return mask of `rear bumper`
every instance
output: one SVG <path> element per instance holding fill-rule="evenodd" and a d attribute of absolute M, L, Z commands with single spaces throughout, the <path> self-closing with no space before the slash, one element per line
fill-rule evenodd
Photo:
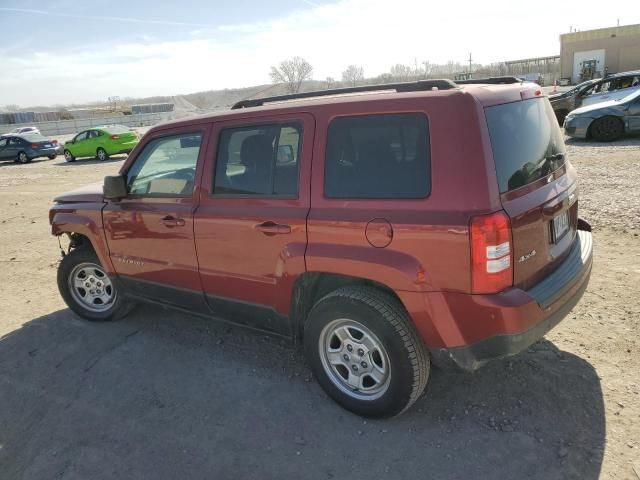
<path fill-rule="evenodd" d="M 456 324 L 455 332 L 448 331 L 442 339 L 457 337 L 462 339 L 469 338 L 474 339 L 466 344 L 451 347 L 431 348 L 434 363 L 445 368 L 457 367 L 469 371 L 475 370 L 491 360 L 517 354 L 533 344 L 559 323 L 579 301 L 587 287 L 590 277 L 592 262 L 592 237 L 590 232 L 578 231 L 571 252 L 561 265 L 549 276 L 530 290 L 526 291 L 515 288 L 497 295 L 466 295 L 466 303 L 457 309 L 450 303 L 452 299 L 447 300 L 452 316 L 449 320 Z M 461 298 L 456 298 L 456 303 L 460 303 Z"/>

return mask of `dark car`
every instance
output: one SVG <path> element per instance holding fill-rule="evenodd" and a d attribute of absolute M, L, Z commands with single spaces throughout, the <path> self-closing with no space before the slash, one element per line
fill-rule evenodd
<path fill-rule="evenodd" d="M 50 139 L 39 134 L 21 134 L 17 135 L 6 136 L 0 139 L 0 160 L 11 160 L 21 163 L 27 163 L 38 157 L 46 157 L 53 160 L 61 151 L 61 147 L 57 140 Z"/>
<path fill-rule="evenodd" d="M 559 124 L 562 125 L 567 114 L 579 107 L 582 101 L 582 96 L 584 92 L 588 90 L 590 86 L 600 80 L 598 79 L 594 79 L 583 82 L 564 92 L 549 95 L 548 97 Z"/>
<path fill-rule="evenodd" d="M 427 383 L 431 362 L 473 370 L 494 359 L 518 353 L 542 337 L 570 312 L 588 286 L 592 262 L 592 240 L 589 225 L 578 217 L 578 175 L 566 156 L 563 137 L 550 105 L 539 86 L 514 79 L 509 85 L 482 78 L 461 84 L 440 80 L 347 88 L 240 101 L 229 111 L 155 126 L 141 139 L 117 175 L 106 177 L 104 183 L 57 196 L 49 216 L 53 235 L 68 234 L 71 244 L 58 269 L 58 288 L 68 307 L 87 320 L 106 321 L 125 315 L 137 301 L 150 302 L 236 323 L 301 343 L 318 383 L 342 406 L 361 415 L 377 417 L 400 414 L 419 398 Z"/>
<path fill-rule="evenodd" d="M 581 107 L 571 112 L 565 119 L 564 126 L 566 134 L 573 137 L 582 138 L 592 138 L 599 141 L 613 141 L 625 134 L 640 133 L 640 91 L 636 90 L 635 92 L 619 100 L 614 100 Z"/>

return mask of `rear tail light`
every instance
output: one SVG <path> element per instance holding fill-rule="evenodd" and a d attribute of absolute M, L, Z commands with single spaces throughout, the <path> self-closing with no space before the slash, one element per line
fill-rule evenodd
<path fill-rule="evenodd" d="M 117 140 L 121 137 L 119 135 L 115 134 L 114 134 L 109 137 L 113 140 Z"/>
<path fill-rule="evenodd" d="M 31 144 L 31 148 L 36 149 L 40 147 L 40 145 L 38 144 Z"/>
<path fill-rule="evenodd" d="M 511 228 L 509 217 L 501 211 L 492 214 L 473 217 L 471 221 L 471 253 L 472 275 L 472 293 L 480 294 L 497 293 L 513 285 L 513 254 Z"/>
<path fill-rule="evenodd" d="M 58 144 L 58 140 L 53 140 L 52 143 L 53 145 L 57 145 Z"/>

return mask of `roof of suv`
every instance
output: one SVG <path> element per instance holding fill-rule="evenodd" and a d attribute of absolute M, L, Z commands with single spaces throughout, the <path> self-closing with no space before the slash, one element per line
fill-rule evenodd
<path fill-rule="evenodd" d="M 465 95 L 471 96 L 484 107 L 513 102 L 542 95 L 542 91 L 537 84 L 529 82 L 519 82 L 507 84 L 486 84 L 480 83 L 456 85 L 452 88 L 444 89 L 394 92 L 391 87 L 387 90 L 365 91 L 327 95 L 324 91 L 322 96 L 299 99 L 289 99 L 282 101 L 275 100 L 264 105 L 232 109 L 184 119 L 174 120 L 154 127 L 149 132 L 161 130 L 172 127 L 186 126 L 194 124 L 205 123 L 211 119 L 225 120 L 235 118 L 248 118 L 276 112 L 309 111 L 328 105 L 358 104 L 368 102 L 385 102 L 398 100 L 453 97 Z"/>

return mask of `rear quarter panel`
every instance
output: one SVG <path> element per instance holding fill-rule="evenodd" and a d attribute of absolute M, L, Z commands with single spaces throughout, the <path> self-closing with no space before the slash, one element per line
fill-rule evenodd
<path fill-rule="evenodd" d="M 355 105 L 341 105 L 321 109 L 316 113 L 317 131 L 315 141 L 311 208 L 308 220 L 309 242 L 306 257 L 307 269 L 311 271 L 337 273 L 375 280 L 397 291 L 445 291 L 468 292 L 470 288 L 470 250 L 468 232 L 470 215 L 492 211 L 500 208 L 495 169 L 488 161 L 491 157 L 487 131 L 481 105 L 470 95 L 457 90 L 423 98 L 404 99 L 366 102 Z M 431 176 L 431 192 L 427 199 L 405 200 L 369 200 L 329 199 L 324 196 L 324 160 L 328 124 L 337 116 L 423 112 L 428 118 L 430 134 Z M 386 248 L 375 248 L 368 243 L 365 234 L 366 223 L 377 218 L 384 218 L 393 226 L 392 242 Z"/>

